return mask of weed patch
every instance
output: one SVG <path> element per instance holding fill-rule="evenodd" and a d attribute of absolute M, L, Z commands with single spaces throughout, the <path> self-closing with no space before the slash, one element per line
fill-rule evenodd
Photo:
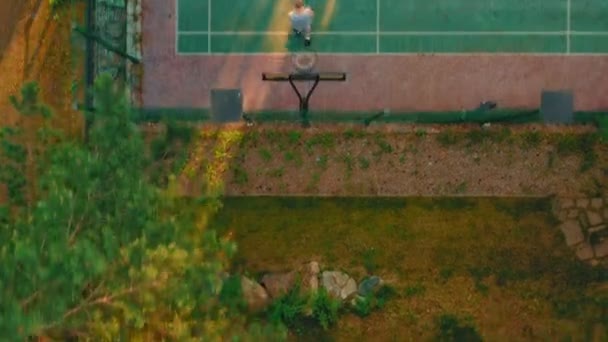
<path fill-rule="evenodd" d="M 548 199 L 541 198 L 543 199 L 520 199 L 516 200 L 500 199 L 493 201 L 494 206 L 498 211 L 506 214 L 517 220 L 519 220 L 527 215 L 542 213 L 551 213 L 551 201 Z"/>
<path fill-rule="evenodd" d="M 587 133 L 578 135 L 572 134 L 566 134 L 557 136 L 557 153 L 562 156 L 575 155 L 581 155 L 582 159 L 580 167 L 580 172 L 584 172 L 589 170 L 594 167 L 597 161 L 597 155 L 595 151 L 595 146 L 598 140 L 598 136 L 595 134 Z"/>
<path fill-rule="evenodd" d="M 457 133 L 452 130 L 449 129 L 442 131 L 436 135 L 436 138 L 439 144 L 444 147 L 448 147 L 449 146 L 458 144 L 461 140 L 461 138 L 458 133 Z"/>
<path fill-rule="evenodd" d="M 417 283 L 418 284 L 411 285 L 407 287 L 406 288 L 404 292 L 405 293 L 405 297 L 409 298 L 420 295 L 424 294 L 426 290 L 425 286 L 423 284 Z"/>
<path fill-rule="evenodd" d="M 448 314 L 443 314 L 436 319 L 436 327 L 437 331 L 435 340 L 441 342 L 453 342 L 457 341 L 478 342 L 482 342 L 483 340 L 473 322 L 471 318 L 459 319 L 456 315 Z"/>
<path fill-rule="evenodd" d="M 530 132 L 525 132 L 521 135 L 522 141 L 522 146 L 526 149 L 531 149 L 536 148 L 541 145 L 542 140 L 542 136 L 540 132 L 536 131 L 532 131 Z"/>
<path fill-rule="evenodd" d="M 272 153 L 267 149 L 261 149 L 260 151 L 259 149 L 259 154 L 262 160 L 267 163 L 271 161 L 273 156 L 272 157 Z"/>

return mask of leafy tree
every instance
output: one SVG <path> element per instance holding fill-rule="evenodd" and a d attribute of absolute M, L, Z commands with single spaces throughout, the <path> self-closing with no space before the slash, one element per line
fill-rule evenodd
<path fill-rule="evenodd" d="M 244 325 L 246 320 L 229 316 L 219 300 L 223 272 L 236 246 L 207 229 L 204 219 L 222 206 L 217 197 L 204 198 L 198 217 L 180 214 L 180 199 L 151 185 L 145 177 L 145 151 L 142 137 L 130 117 L 128 105 L 121 89 L 115 88 L 110 77 L 100 77 L 96 83 L 96 112 L 89 140 L 86 145 L 76 141 L 58 140 L 46 147 L 43 155 L 37 158 L 37 195 L 30 203 L 14 202 L 0 210 L 0 329 L 8 340 L 21 340 L 35 335 L 61 340 L 71 336 L 83 340 L 219 340 L 231 334 L 240 334 L 244 337 L 260 335 L 284 337 L 284 330 L 268 331 L 256 326 L 250 332 Z M 31 133 L 14 130 L 13 138 Z M 29 107 L 21 107 L 23 112 L 29 111 Z"/>
<path fill-rule="evenodd" d="M 0 182 L 6 186 L 10 203 L 16 205 L 25 205 L 26 201 L 32 201 L 35 196 L 35 175 L 38 171 L 35 160 L 40 160 L 44 152 L 44 147 L 59 136 L 50 128 L 49 121 L 51 114 L 51 110 L 39 101 L 39 87 L 34 81 L 24 85 L 21 92 L 21 99 L 11 95 L 10 100 L 13 106 L 20 114 L 18 121 L 12 126 L 0 128 L 0 177 Z"/>

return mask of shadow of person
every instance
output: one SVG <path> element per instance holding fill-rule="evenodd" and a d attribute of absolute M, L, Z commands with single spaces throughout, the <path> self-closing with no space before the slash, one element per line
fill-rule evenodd
<path fill-rule="evenodd" d="M 304 40 L 302 36 L 299 36 L 293 33 L 291 33 L 287 35 L 287 36 L 285 44 L 285 49 L 290 53 L 297 53 L 303 51 L 304 51 Z"/>

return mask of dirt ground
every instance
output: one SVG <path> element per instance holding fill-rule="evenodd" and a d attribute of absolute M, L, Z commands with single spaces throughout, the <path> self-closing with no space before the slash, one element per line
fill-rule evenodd
<path fill-rule="evenodd" d="M 57 12 L 57 17 L 50 11 L 48 0 L 5 0 L 0 2 L 0 20 L 2 24 L 0 30 L 0 74 L 2 78 L 0 85 L 0 125 L 14 124 L 17 114 L 9 102 L 10 95 L 17 95 L 25 82 L 37 81 L 41 88 L 41 99 L 51 106 L 57 114 L 54 119 L 56 124 L 69 133 L 79 134 L 81 129 L 80 117 L 72 108 L 72 83 L 79 70 L 75 65 L 79 62 L 71 44 L 71 11 L 67 9 Z M 82 13 L 83 6 L 74 7 L 75 13 Z"/>
<path fill-rule="evenodd" d="M 404 125 L 363 130 L 350 127 L 323 126 L 304 131 L 296 127 L 277 129 L 251 128 L 233 129 L 231 142 L 223 141 L 217 131 L 208 129 L 202 131 L 200 139 L 190 152 L 188 175 L 183 176 L 183 184 L 190 193 L 196 193 L 205 186 L 205 173 L 216 166 L 218 157 L 225 159 L 220 170 L 227 195 L 395 196 L 573 196 L 606 193 L 608 171 L 607 146 L 599 143 L 595 144 L 593 155 L 585 157 L 584 148 L 577 145 L 580 138 L 596 130 L 589 126 L 546 128 L 537 134 L 541 127 L 526 126 L 492 127 L 488 130 L 469 127 L 418 127 Z"/>

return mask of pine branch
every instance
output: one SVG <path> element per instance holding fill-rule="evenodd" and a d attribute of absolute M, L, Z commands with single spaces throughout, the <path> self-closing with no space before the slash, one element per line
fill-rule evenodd
<path fill-rule="evenodd" d="M 83 226 L 83 223 L 88 212 L 89 206 L 91 202 L 92 193 L 89 191 L 87 195 L 87 202 L 85 203 L 85 207 L 79 221 L 76 225 L 76 227 L 72 233 L 70 235 L 68 241 L 68 245 L 71 246 L 74 244 L 78 233 L 80 232 Z M 70 219 L 70 224 L 68 225 L 69 229 L 71 227 L 71 223 L 73 216 L 71 216 Z"/>
<path fill-rule="evenodd" d="M 31 304 L 40 294 L 40 290 L 37 290 L 31 295 L 22 301 L 21 301 L 20 305 L 23 311 L 24 310 L 25 310 L 29 304 Z"/>
<path fill-rule="evenodd" d="M 39 329 L 40 332 L 45 332 L 58 326 L 73 316 L 88 308 L 101 305 L 110 306 L 114 305 L 114 301 L 120 298 L 140 292 L 140 291 L 158 288 L 162 286 L 162 282 L 156 281 L 149 284 L 136 287 L 132 286 L 116 293 L 100 297 L 91 301 L 85 302 L 67 311 L 60 320 L 47 324 Z"/>

